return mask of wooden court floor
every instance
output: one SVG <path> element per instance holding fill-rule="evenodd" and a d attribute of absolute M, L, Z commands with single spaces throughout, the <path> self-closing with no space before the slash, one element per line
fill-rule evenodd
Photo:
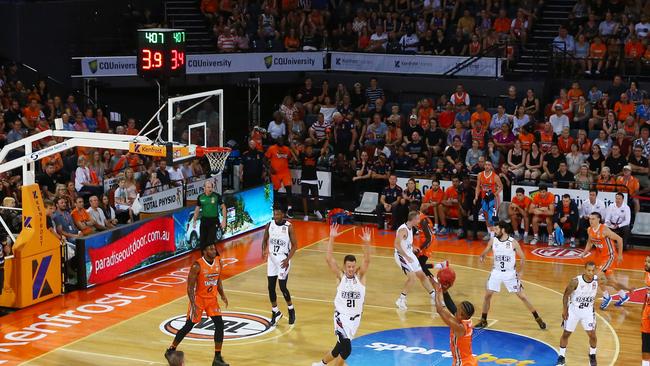
<path fill-rule="evenodd" d="M 0 318 L 0 365 L 165 365 L 163 353 L 187 310 L 186 283 L 187 270 L 199 253 L 193 253 L 149 270 L 85 291 L 79 291 L 49 302 Z M 289 326 L 285 317 L 277 327 L 268 327 L 270 309 L 266 286 L 266 264 L 262 263 L 260 252 L 261 230 L 226 242 L 221 251 L 226 262 L 224 287 L 231 304 L 227 309 L 224 357 L 231 365 L 310 365 L 334 344 L 332 317 L 336 281 L 323 260 L 328 228 L 326 224 L 295 222 L 300 248 L 293 260 L 289 283 L 297 314 L 297 324 Z M 441 352 L 450 348 L 448 334 L 420 285 L 413 288 L 409 297 L 409 310 L 398 313 L 394 304 L 405 278 L 394 262 L 392 244 L 394 233 L 375 230 L 373 237 L 374 246 L 367 282 L 366 306 L 350 360 L 349 366 L 420 365 L 451 365 L 451 360 Z M 549 359 L 534 361 L 541 349 L 556 349 L 561 332 L 562 293 L 570 278 L 580 273 L 582 260 L 573 258 L 577 252 L 525 246 L 528 260 L 523 278 L 526 292 L 548 325 L 547 331 L 540 330 L 521 302 L 504 290 L 493 298 L 489 331 L 475 333 L 475 352 L 484 356 L 480 365 L 550 365 Z M 640 337 L 639 330 L 641 305 L 630 302 L 623 307 L 597 311 L 598 365 L 631 365 L 640 363 Z M 467 242 L 443 237 L 436 240 L 438 259 L 449 259 L 457 274 L 457 280 L 450 292 L 455 301 L 469 300 L 474 303 L 479 317 L 491 261 L 479 264 L 478 255 L 484 246 L 483 242 Z M 209 324 L 202 324 L 178 347 L 186 353 L 187 365 L 210 365 L 213 353 Z M 631 286 L 642 286 L 644 251 L 625 252 L 624 268 L 616 273 Z M 588 349 L 587 337 L 579 326 L 570 340 L 567 356 L 567 365 L 586 365 Z M 334 250 L 338 261 L 346 254 L 361 254 L 359 228 L 351 225 L 337 240 Z M 278 290 L 280 309 L 286 314 L 286 306 Z M 60 320 L 47 320 L 58 314 Z"/>

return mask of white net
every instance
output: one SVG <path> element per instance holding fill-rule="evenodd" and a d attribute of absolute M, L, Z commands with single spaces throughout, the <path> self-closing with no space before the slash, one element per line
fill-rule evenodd
<path fill-rule="evenodd" d="M 217 150 L 206 149 L 203 154 L 207 159 L 209 163 L 212 173 L 218 173 L 223 171 L 226 162 L 229 155 L 231 151 L 229 148 L 221 148 Z"/>

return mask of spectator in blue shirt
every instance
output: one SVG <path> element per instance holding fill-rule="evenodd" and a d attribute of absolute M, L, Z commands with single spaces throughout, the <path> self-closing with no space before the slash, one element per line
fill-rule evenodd
<path fill-rule="evenodd" d="M 83 120 L 87 127 L 89 132 L 96 132 L 97 126 L 97 122 L 95 118 L 93 116 L 93 109 L 90 107 L 88 107 L 85 112 L 85 116 Z"/>

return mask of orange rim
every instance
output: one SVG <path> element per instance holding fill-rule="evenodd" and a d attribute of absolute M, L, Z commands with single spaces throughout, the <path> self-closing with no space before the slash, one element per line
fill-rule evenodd
<path fill-rule="evenodd" d="M 198 146 L 196 149 L 196 155 L 197 157 L 201 157 L 207 154 L 212 153 L 217 153 L 230 152 L 232 148 L 225 147 L 221 147 L 217 146 L 213 147 L 206 147 Z"/>

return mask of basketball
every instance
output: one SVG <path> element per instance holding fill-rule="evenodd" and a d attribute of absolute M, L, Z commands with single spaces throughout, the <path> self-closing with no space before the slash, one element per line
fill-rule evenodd
<path fill-rule="evenodd" d="M 450 288 L 454 283 L 456 278 L 456 276 L 455 272 L 452 268 L 448 267 L 441 269 L 437 274 L 437 278 L 440 284 L 444 287 Z"/>

